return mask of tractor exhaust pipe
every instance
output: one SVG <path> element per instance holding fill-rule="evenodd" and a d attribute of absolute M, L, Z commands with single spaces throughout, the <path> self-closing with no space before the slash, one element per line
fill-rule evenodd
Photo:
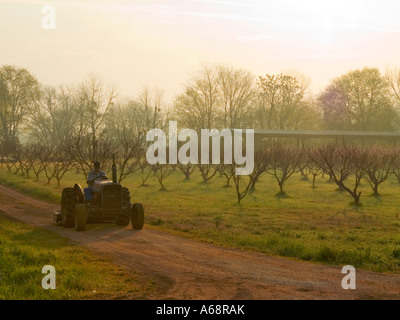
<path fill-rule="evenodd" d="M 115 154 L 113 154 L 113 158 L 112 173 L 112 177 L 113 183 L 117 183 L 117 171 L 115 159 Z"/>

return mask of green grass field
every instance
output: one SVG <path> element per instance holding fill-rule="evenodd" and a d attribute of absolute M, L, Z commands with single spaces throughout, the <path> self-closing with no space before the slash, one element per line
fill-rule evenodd
<path fill-rule="evenodd" d="M 97 257 L 82 247 L 74 245 L 65 239 L 45 230 L 29 227 L 23 224 L 10 221 L 0 217 L 0 300 L 20 300 L 75 299 L 109 299 L 140 295 L 151 289 L 152 284 L 139 281 L 139 276 L 129 273 L 113 264 L 109 259 Z M 56 284 L 57 290 L 43 290 L 41 285 L 42 279 L 45 275 L 41 273 L 42 267 L 46 265 L 53 265 L 56 270 Z"/>
<path fill-rule="evenodd" d="M 246 197 L 241 205 L 237 204 L 234 188 L 225 188 L 226 180 L 217 176 L 208 183 L 203 183 L 198 172 L 194 172 L 189 181 L 184 181 L 183 173 L 176 171 L 164 181 L 167 191 L 160 191 L 160 186 L 155 177 L 150 177 L 147 187 L 140 187 L 141 182 L 140 173 L 126 179 L 122 184 L 129 188 L 135 201 L 144 203 L 147 226 L 167 231 L 186 237 L 215 244 L 322 263 L 340 265 L 352 265 L 358 268 L 380 271 L 400 272 L 400 218 L 399 214 L 400 194 L 400 185 L 393 179 L 382 185 L 380 198 L 371 196 L 371 190 L 365 181 L 362 187 L 362 207 L 351 206 L 352 199 L 347 193 L 337 191 L 336 184 L 328 183 L 326 179 L 317 178 L 316 189 L 311 189 L 311 181 L 302 181 L 299 174 L 294 176 L 286 184 L 287 198 L 277 197 L 278 186 L 271 176 L 264 176 L 256 187 L 256 191 Z M 58 188 L 55 181 L 49 185 L 42 180 L 37 181 L 8 173 L 6 169 L 0 169 L 0 182 L 41 198 L 54 202 L 59 203 L 62 187 L 70 186 L 77 182 L 84 185 L 85 179 L 83 175 L 70 171 L 62 182 L 62 186 Z"/>

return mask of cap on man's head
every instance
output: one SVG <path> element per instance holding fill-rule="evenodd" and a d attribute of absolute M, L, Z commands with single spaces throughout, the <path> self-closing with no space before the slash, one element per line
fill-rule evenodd
<path fill-rule="evenodd" d="M 100 167 L 100 161 L 99 163 L 98 161 L 94 163 L 94 167 Z"/>

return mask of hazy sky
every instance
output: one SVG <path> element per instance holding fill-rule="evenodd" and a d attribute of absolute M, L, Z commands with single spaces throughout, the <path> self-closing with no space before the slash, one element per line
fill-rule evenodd
<path fill-rule="evenodd" d="M 260 75 L 294 69 L 307 75 L 312 81 L 312 88 L 316 91 L 323 88 L 331 79 L 349 70 L 365 66 L 377 67 L 384 71 L 386 66 L 400 66 L 400 1 L 392 0 L 369 1 L 365 0 L 267 0 L 263 1 L 251 0 L 186 0 L 78 1 L 0 0 L 0 65 L 10 64 L 28 68 L 45 84 L 78 83 L 90 73 L 95 72 L 107 82 L 116 85 L 122 95 L 134 96 L 143 85 L 158 86 L 166 91 L 166 96 L 170 99 L 181 91 L 191 72 L 197 70 L 202 62 L 211 63 L 228 63 Z M 53 5 L 56 10 L 56 30 L 42 30 L 43 5 Z"/>

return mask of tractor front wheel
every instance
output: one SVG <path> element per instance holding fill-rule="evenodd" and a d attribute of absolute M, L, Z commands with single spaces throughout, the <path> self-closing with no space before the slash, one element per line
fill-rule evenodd
<path fill-rule="evenodd" d="M 87 222 L 87 218 L 86 207 L 84 204 L 80 204 L 76 205 L 74 216 L 74 222 L 75 230 L 80 231 L 84 231 L 86 227 Z"/>
<path fill-rule="evenodd" d="M 132 206 L 132 210 L 131 223 L 134 230 L 141 230 L 143 229 L 144 221 L 144 209 L 142 204 L 140 203 L 134 203 Z"/>

